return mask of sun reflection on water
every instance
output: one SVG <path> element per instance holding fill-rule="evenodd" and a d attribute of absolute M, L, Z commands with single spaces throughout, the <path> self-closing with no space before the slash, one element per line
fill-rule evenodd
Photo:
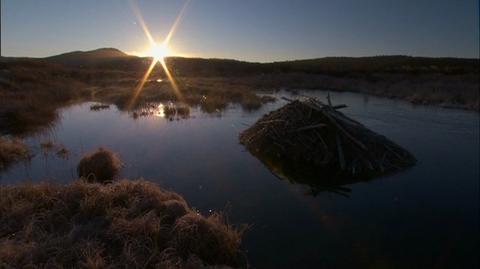
<path fill-rule="evenodd" d="M 159 102 L 145 104 L 131 112 L 132 117 L 135 119 L 142 117 L 148 117 L 150 116 L 167 119 L 168 121 L 186 119 L 190 117 L 190 108 L 187 104 L 181 103 L 170 102 L 165 103 Z"/>
<path fill-rule="evenodd" d="M 163 103 L 160 103 L 157 107 L 157 111 L 153 113 L 156 117 L 165 118 L 165 114 L 164 107 Z"/>

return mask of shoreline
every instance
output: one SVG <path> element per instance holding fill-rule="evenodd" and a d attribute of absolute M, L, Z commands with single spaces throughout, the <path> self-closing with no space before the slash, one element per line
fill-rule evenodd
<path fill-rule="evenodd" d="M 362 94 L 374 97 L 380 98 L 384 98 L 392 100 L 402 101 L 414 106 L 420 106 L 440 108 L 452 110 L 465 111 L 471 112 L 480 113 L 480 107 L 475 107 L 469 106 L 465 104 L 440 103 L 426 101 L 426 100 L 422 102 L 418 101 L 410 100 L 408 98 L 404 98 L 379 94 L 369 93 L 359 91 L 351 90 L 342 90 L 320 89 L 299 89 L 297 90 L 312 91 L 324 91 L 328 92 L 328 91 L 340 93 L 347 93 Z M 286 89 L 286 91 L 292 92 L 297 89 Z"/>

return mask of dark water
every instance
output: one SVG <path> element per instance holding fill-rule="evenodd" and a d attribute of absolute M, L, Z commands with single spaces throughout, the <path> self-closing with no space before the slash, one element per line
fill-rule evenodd
<path fill-rule="evenodd" d="M 238 143 L 238 134 L 266 112 L 282 105 L 283 101 L 270 104 L 255 112 L 246 112 L 232 106 L 220 115 L 208 115 L 194 109 L 190 119 L 170 122 L 163 118 L 154 116 L 134 119 L 114 109 L 91 112 L 88 104 L 71 107 L 62 111 L 62 120 L 54 129 L 42 135 L 30 138 L 28 142 L 38 148 L 40 142 L 49 139 L 65 145 L 72 153 L 68 160 L 39 152 L 29 165 L 20 164 L 1 175 L 0 182 L 4 184 L 27 180 L 53 179 L 60 181 L 68 181 L 75 177 L 75 167 L 80 155 L 100 145 L 116 150 L 120 154 L 126 165 L 122 175 L 129 178 L 143 177 L 182 194 L 192 206 L 207 214 L 211 210 L 227 210 L 232 223 L 247 223 L 252 226 L 245 235 L 243 246 L 251 264 L 257 268 L 477 268 L 479 261 L 479 113 L 428 107 L 415 107 L 404 102 L 347 93 L 333 93 L 334 103 L 345 103 L 349 105 L 345 113 L 410 150 L 418 160 L 418 164 L 402 173 L 348 186 L 352 190 L 350 198 L 323 192 L 314 197 L 306 194 L 307 187 L 278 179 Z M 325 92 L 315 92 L 317 96 L 325 97 Z"/>

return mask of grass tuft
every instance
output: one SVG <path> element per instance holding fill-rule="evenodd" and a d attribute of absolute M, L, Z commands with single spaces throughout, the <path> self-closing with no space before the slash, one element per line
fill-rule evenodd
<path fill-rule="evenodd" d="M 164 190 L 152 183 L 142 180 L 120 180 L 110 184 L 89 183 L 83 180 L 77 180 L 69 184 L 61 185 L 51 183 L 27 184 L 0 187 L 0 267 L 11 268 L 207 268 L 227 268 L 241 266 L 239 247 L 242 232 L 228 224 L 223 216 L 217 213 L 205 218 L 189 207 L 183 198 L 178 194 Z"/>
<path fill-rule="evenodd" d="M 6 169 L 16 162 L 29 160 L 32 156 L 32 154 L 28 147 L 21 140 L 17 139 L 13 139 L 5 138 L 0 136 L 0 171 Z"/>
<path fill-rule="evenodd" d="M 122 164 L 120 160 L 117 155 L 113 152 L 106 149 L 100 147 L 96 151 L 89 153 L 82 157 L 77 167 L 77 172 L 79 177 L 86 179 L 88 181 L 92 181 L 104 183 L 104 182 L 113 180 L 118 173 L 121 168 Z"/>

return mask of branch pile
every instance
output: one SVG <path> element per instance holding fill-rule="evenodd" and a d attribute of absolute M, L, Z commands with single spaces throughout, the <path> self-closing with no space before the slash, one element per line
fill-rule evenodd
<path fill-rule="evenodd" d="M 398 171 L 415 164 L 416 160 L 410 153 L 385 137 L 368 129 L 360 123 L 347 117 L 337 110 L 346 107 L 346 105 L 331 105 L 329 97 L 327 105 L 314 98 L 306 98 L 301 100 L 288 100 L 288 104 L 281 108 L 265 115 L 252 126 L 240 134 L 240 142 L 254 155 L 258 157 L 273 171 L 292 172 L 315 175 L 316 178 L 321 177 L 324 183 L 340 184 L 347 182 L 343 181 L 339 182 L 338 178 L 349 179 L 368 178 Z"/>

